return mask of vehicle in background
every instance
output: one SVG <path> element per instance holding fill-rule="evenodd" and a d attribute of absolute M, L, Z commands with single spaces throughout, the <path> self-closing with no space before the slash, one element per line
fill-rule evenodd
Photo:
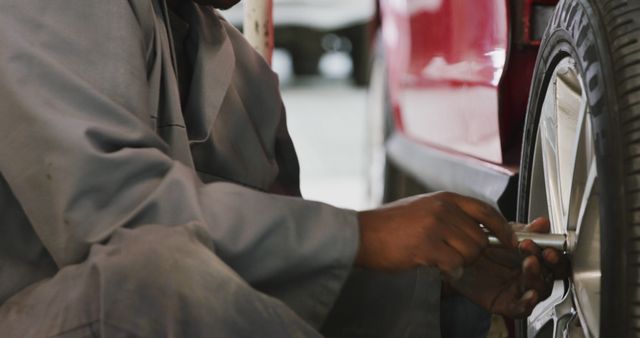
<path fill-rule="evenodd" d="M 345 51 L 350 54 L 353 65 L 352 77 L 357 85 L 365 85 L 368 81 L 370 66 L 370 43 L 372 23 L 375 17 L 376 7 L 376 0 L 275 0 L 273 13 L 275 34 L 275 47 L 286 49 L 292 56 L 293 68 L 295 75 L 311 75 L 317 73 L 320 58 L 326 51 Z M 239 5 L 222 12 L 223 16 L 236 27 L 241 28 L 243 17 L 242 6 Z"/>
<path fill-rule="evenodd" d="M 640 22 L 634 15 L 640 7 L 638 0 L 379 0 L 380 30 L 370 87 L 372 144 L 376 150 L 372 155 L 372 194 L 377 201 L 389 201 L 417 193 L 446 190 L 476 197 L 494 204 L 510 219 L 526 222 L 540 216 L 550 217 L 553 232 L 567 235 L 572 241 L 568 251 L 572 258 L 573 274 L 566 280 L 556 281 L 552 295 L 537 307 L 528 319 L 517 325 L 518 337 L 640 337 L 636 316 L 640 311 L 640 295 L 638 255 L 640 227 L 640 84 Z"/>

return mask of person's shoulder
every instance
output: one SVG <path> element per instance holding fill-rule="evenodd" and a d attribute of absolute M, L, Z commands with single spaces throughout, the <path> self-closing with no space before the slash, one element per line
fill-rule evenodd
<path fill-rule="evenodd" d="M 2 23 L 9 24 L 17 28 L 22 27 L 31 27 L 45 31 L 48 27 L 63 26 L 82 26 L 93 27 L 97 29 L 104 28 L 123 30 L 129 27 L 133 27 L 137 24 L 149 28 L 153 25 L 155 13 L 154 1 L 150 0 L 110 1 L 86 0 L 65 0 L 64 2 L 32 0 L 1 0 L 0 5 L 0 16 Z M 126 21 L 134 24 L 127 26 Z"/>

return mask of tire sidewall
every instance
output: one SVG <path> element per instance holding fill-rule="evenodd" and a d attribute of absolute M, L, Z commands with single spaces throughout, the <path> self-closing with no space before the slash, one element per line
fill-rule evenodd
<path fill-rule="evenodd" d="M 538 129 L 538 125 L 545 92 L 553 77 L 553 71 L 562 59 L 569 56 L 576 61 L 576 66 L 586 90 L 594 136 L 598 174 L 598 187 L 600 195 L 601 248 L 601 266 L 602 272 L 601 295 L 601 332 L 607 332 L 602 337 L 625 337 L 629 313 L 627 307 L 622 305 L 621 300 L 627 299 L 627 290 L 621 285 L 626 285 L 625 252 L 626 227 L 624 223 L 624 200 L 623 159 L 619 137 L 620 132 L 617 99 L 606 35 L 602 29 L 601 17 L 595 0 L 564 0 L 559 3 L 555 14 L 547 29 L 541 45 L 534 73 L 525 127 L 518 198 L 518 221 L 527 223 L 532 163 Z M 519 332 L 519 337 L 525 337 L 523 330 Z"/>

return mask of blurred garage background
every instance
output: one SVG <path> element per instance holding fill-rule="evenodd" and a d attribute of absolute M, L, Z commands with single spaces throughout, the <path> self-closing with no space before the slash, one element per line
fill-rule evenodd
<path fill-rule="evenodd" d="M 273 68 L 280 77 L 282 94 L 287 109 L 289 129 L 298 152 L 301 168 L 301 188 L 305 198 L 329 203 L 337 206 L 356 209 L 362 209 L 369 206 L 367 182 L 368 173 L 367 156 L 370 152 L 367 148 L 367 86 L 371 63 L 370 46 L 372 25 L 375 15 L 376 0 L 274 0 L 275 46 Z M 222 14 L 238 28 L 242 27 L 243 10 L 240 4 Z"/>

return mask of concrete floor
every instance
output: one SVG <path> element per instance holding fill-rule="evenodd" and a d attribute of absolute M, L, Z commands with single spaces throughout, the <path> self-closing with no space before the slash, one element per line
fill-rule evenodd
<path fill-rule="evenodd" d="M 321 201 L 337 206 L 356 210 L 366 208 L 368 201 L 367 195 L 366 140 L 366 88 L 353 87 L 348 77 L 351 65 L 346 55 L 334 54 L 325 56 L 321 62 L 321 76 L 301 78 L 294 78 L 291 73 L 290 57 L 285 53 L 279 51 L 275 54 L 274 68 L 281 78 L 283 98 L 287 109 L 289 130 L 297 150 L 301 166 L 301 185 L 303 196 L 308 199 Z"/>

